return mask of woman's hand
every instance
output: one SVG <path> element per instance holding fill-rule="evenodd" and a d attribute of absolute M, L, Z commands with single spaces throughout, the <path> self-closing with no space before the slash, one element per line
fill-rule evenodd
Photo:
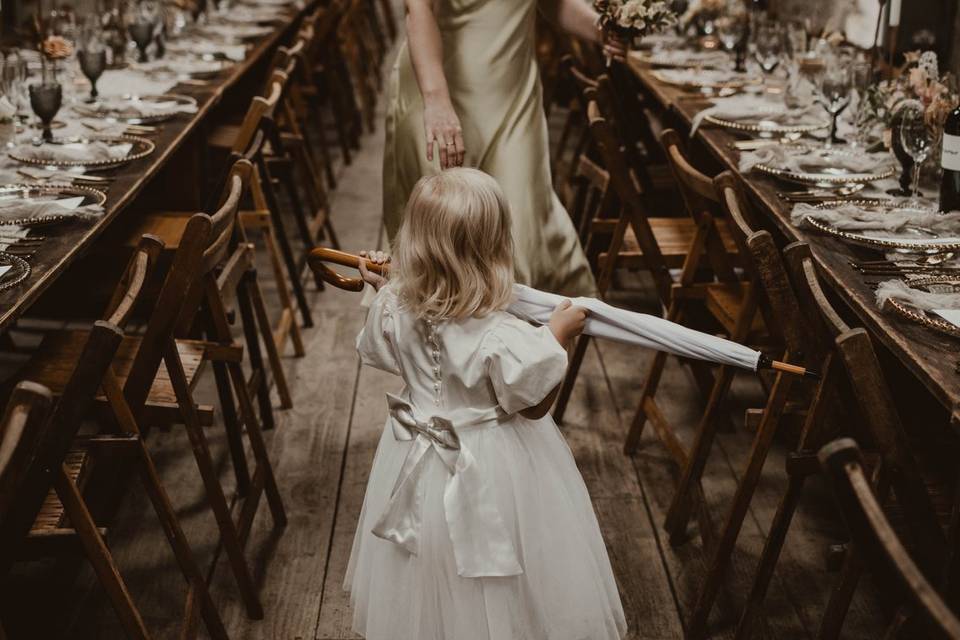
<path fill-rule="evenodd" d="M 426 99 L 424 107 L 424 123 L 426 138 L 426 156 L 428 161 L 432 162 L 434 155 L 434 143 L 438 146 L 441 170 L 463 165 L 465 151 L 460 121 L 448 97 L 447 99 Z"/>
<path fill-rule="evenodd" d="M 359 270 L 363 280 L 374 287 L 378 291 L 387 283 L 387 279 L 383 276 L 369 270 L 366 265 L 367 260 L 376 264 L 384 264 L 390 261 L 390 255 L 384 252 L 375 250 L 361 251 L 359 254 L 361 258 L 366 258 L 366 260 L 361 259 L 359 263 Z"/>
<path fill-rule="evenodd" d="M 621 62 L 625 60 L 629 48 L 629 44 L 626 40 L 615 34 L 611 33 L 602 33 L 603 53 L 607 58 L 617 60 Z"/>
<path fill-rule="evenodd" d="M 564 348 L 568 347 L 570 342 L 584 331 L 588 311 L 582 307 L 573 306 L 569 300 L 565 300 L 558 304 L 550 318 L 548 326 L 557 340 Z"/>

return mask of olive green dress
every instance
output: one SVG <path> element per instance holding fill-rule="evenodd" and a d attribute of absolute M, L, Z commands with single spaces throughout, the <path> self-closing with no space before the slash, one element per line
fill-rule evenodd
<path fill-rule="evenodd" d="M 542 92 L 534 48 L 534 25 L 537 0 L 441 0 L 437 18 L 443 41 L 443 64 L 453 106 L 461 122 L 466 152 L 464 165 L 479 168 L 497 179 L 511 206 L 517 280 L 521 283 L 566 295 L 592 295 L 596 284 L 569 217 L 552 188 L 546 121 L 542 104 Z M 423 117 L 423 103 L 407 46 L 404 42 L 392 72 L 388 97 L 384 167 L 384 220 L 391 241 L 399 228 L 407 198 L 418 178 L 440 170 L 436 153 L 434 163 L 427 162 Z"/>

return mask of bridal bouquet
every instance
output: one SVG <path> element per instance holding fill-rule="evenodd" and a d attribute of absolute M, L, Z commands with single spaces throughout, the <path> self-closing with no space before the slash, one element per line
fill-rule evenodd
<path fill-rule="evenodd" d="M 677 23 L 677 14 L 670 9 L 667 3 L 661 0 L 594 0 L 594 7 L 599 14 L 599 25 L 603 31 L 611 33 L 629 40 L 635 40 L 649 34 L 659 32 Z"/>

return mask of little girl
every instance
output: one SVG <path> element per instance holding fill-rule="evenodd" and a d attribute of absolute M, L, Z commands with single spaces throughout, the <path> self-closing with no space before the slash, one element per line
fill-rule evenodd
<path fill-rule="evenodd" d="M 601 640 L 621 638 L 627 630 L 620 599 L 590 498 L 566 442 L 547 413 L 565 373 L 568 346 L 584 328 L 585 312 L 567 302 L 557 307 L 548 326 L 536 328 L 506 313 L 514 283 L 509 210 L 494 179 L 475 169 L 452 169 L 420 180 L 412 192 L 395 246 L 395 260 L 389 282 L 362 267 L 363 278 L 378 290 L 356 344 L 362 362 L 402 377 L 406 389 L 398 396 L 387 394 L 389 416 L 375 456 L 346 576 L 354 611 L 354 630 L 371 640 Z M 385 262 L 385 254 L 373 253 L 374 262 Z"/>

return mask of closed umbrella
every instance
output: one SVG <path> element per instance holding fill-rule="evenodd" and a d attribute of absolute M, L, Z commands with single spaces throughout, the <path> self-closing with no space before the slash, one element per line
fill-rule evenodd
<path fill-rule="evenodd" d="M 514 286 L 515 300 L 507 309 L 511 314 L 536 324 L 547 324 L 554 309 L 561 301 L 570 299 L 573 304 L 587 309 L 588 315 L 584 332 L 592 336 L 666 352 L 682 357 L 742 368 L 754 371 L 771 368 L 812 378 L 818 378 L 818 374 L 798 366 L 771 360 L 763 354 L 744 345 L 716 336 L 694 330 L 656 316 L 621 309 L 594 298 L 580 297 L 571 299 L 518 284 Z M 356 278 L 348 278 L 333 271 L 324 263 L 329 262 L 355 268 L 359 265 L 359 256 L 330 249 L 318 248 L 311 252 L 310 265 L 325 281 L 344 289 L 359 291 L 363 289 L 363 282 Z M 371 271 L 385 273 L 390 267 L 367 262 Z"/>

